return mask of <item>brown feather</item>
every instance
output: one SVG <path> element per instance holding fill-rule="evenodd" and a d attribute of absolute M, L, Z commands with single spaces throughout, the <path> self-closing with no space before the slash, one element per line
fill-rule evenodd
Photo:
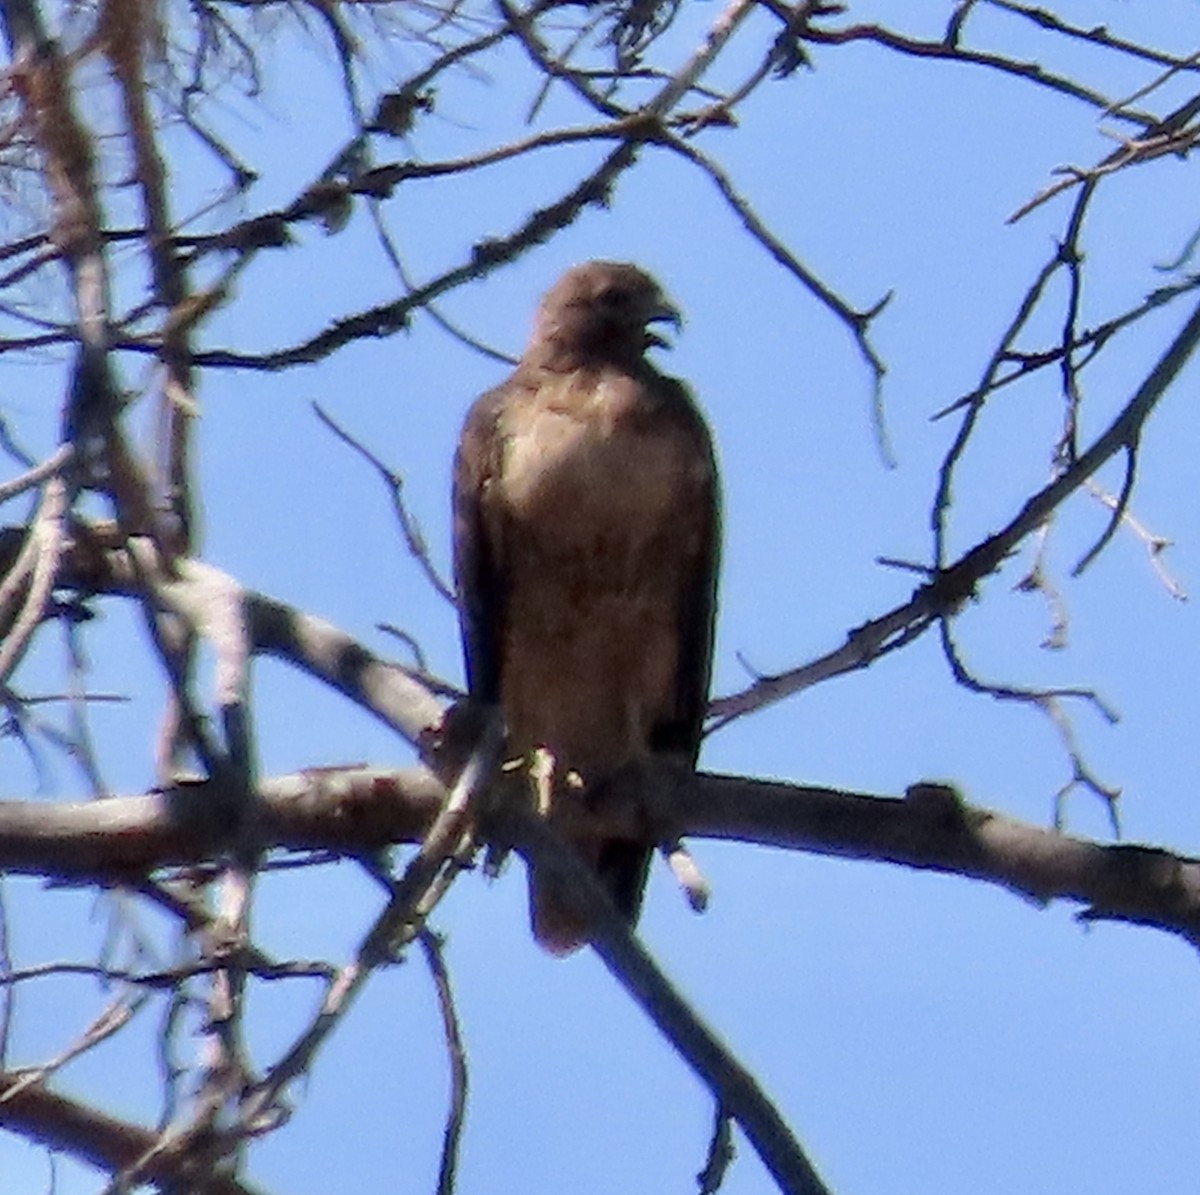
<path fill-rule="evenodd" d="M 502 706 L 512 755 L 526 755 L 544 747 L 555 761 L 550 817 L 566 800 L 579 803 L 622 769 L 654 753 L 669 754 L 694 767 L 708 692 L 718 550 L 718 489 L 711 442 L 703 420 L 681 383 L 659 374 L 642 355 L 655 338 L 647 324 L 672 314 L 654 281 L 633 266 L 595 261 L 568 272 L 542 301 L 530 344 L 510 380 L 477 400 L 466 418 L 454 469 L 455 562 L 469 687 L 473 697 Z M 622 913 L 636 919 L 650 857 L 647 844 L 587 834 L 572 817 L 570 843 L 596 871 Z M 546 948 L 563 954 L 586 941 L 585 926 L 551 884 L 535 873 L 531 881 L 534 933 Z"/>

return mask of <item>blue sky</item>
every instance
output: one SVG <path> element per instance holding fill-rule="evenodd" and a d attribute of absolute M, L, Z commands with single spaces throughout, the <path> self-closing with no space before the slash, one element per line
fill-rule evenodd
<path fill-rule="evenodd" d="M 843 328 L 755 245 L 694 168 L 654 153 L 618 185 L 614 200 L 508 270 L 447 297 L 444 312 L 506 352 L 519 352 L 537 296 L 568 264 L 594 256 L 636 260 L 657 275 L 688 315 L 665 368 L 691 382 L 720 447 L 727 517 L 715 691 L 747 683 L 739 656 L 763 671 L 781 670 L 832 649 L 853 626 L 905 600 L 913 577 L 878 566 L 876 556 L 927 559 L 934 474 L 954 429 L 928 417 L 972 386 L 1025 289 L 1062 235 L 1069 201 L 1059 198 L 1012 228 L 1004 220 L 1063 164 L 1098 161 L 1111 147 L 1087 106 L 1009 78 L 853 46 L 814 49 L 814 69 L 763 87 L 741 110 L 741 128 L 700 138 L 792 252 L 857 307 L 896 292 L 873 335 L 889 367 L 884 399 L 899 466 L 884 468 L 871 429 L 870 380 Z M 1200 976 L 1187 946 L 1148 929 L 1078 925 L 1064 906 L 1043 910 L 965 880 L 699 841 L 693 851 L 715 894 L 706 916 L 692 916 L 660 867 L 653 877 L 641 930 L 663 966 L 772 1094 L 835 1193 L 1191 1192 L 1200 1160 L 1193 1113 L 1200 1059 Z M 454 617 L 406 558 L 378 480 L 313 418 L 314 399 L 400 471 L 439 565 L 448 565 L 447 487 L 452 449 L 466 404 L 505 372 L 419 318 L 410 333 L 350 348 L 319 367 L 280 375 L 210 373 L 198 393 L 205 557 L 248 585 L 328 618 L 385 652 L 376 622 L 392 621 L 420 638 L 435 670 L 461 677 Z M 459 1191 L 687 1192 L 703 1162 L 712 1112 L 707 1095 L 592 956 L 552 961 L 529 942 L 523 876 L 514 862 L 497 882 L 466 876 L 439 912 L 470 1054 L 472 1091 Z M 1078 496 L 1051 526 L 1048 557 L 1071 617 L 1067 651 L 1041 650 L 1050 615 L 1041 598 L 1012 592 L 1031 562 L 1028 550 L 988 581 L 955 626 L 964 654 L 981 676 L 1003 682 L 1091 685 L 1122 713 L 1113 727 L 1082 705 L 1069 708 L 1089 765 L 1121 789 L 1125 837 L 1196 853 L 1200 649 L 1195 604 L 1173 601 L 1125 532 L 1080 580 L 1068 574 L 1106 522 L 1099 504 Z M 971 800 L 1044 825 L 1070 766 L 1046 718 L 957 689 L 931 635 L 904 652 L 743 720 L 707 741 L 704 767 L 896 796 L 922 777 L 954 781 Z M 294 1097 L 294 1123 L 254 1148 L 249 1174 L 272 1192 L 433 1190 L 447 1079 L 431 984 L 417 958 L 378 977 Z M 297 341 L 341 314 L 396 295 L 362 210 L 338 236 L 304 226 L 295 251 L 261 257 L 204 335 L 204 345 L 263 350 Z M 282 203 L 322 169 L 348 131 L 329 54 L 277 30 L 264 105 L 217 100 L 213 120 L 263 169 L 264 181 L 222 221 Z M 562 148 L 443 184 L 406 184 L 384 210 L 413 276 L 422 281 L 461 261 L 471 239 L 508 232 L 531 206 L 554 200 L 602 150 Z M 1174 258 L 1198 222 L 1191 163 L 1170 159 L 1113 178 L 1101 191 L 1085 233 L 1084 326 L 1118 314 L 1164 280 L 1152 265 Z M 950 543 L 960 550 L 1004 523 L 1047 476 L 1062 400 L 1048 372 L 996 398 L 959 476 Z M 262 773 L 341 762 L 403 763 L 407 749 L 366 717 L 277 663 L 254 670 Z M 1165 562 L 1186 590 L 1200 583 L 1193 364 L 1165 400 L 1144 436 L 1134 513 L 1175 543 Z M 262 946 L 281 957 L 346 959 L 378 904 L 367 882 L 346 866 L 267 877 L 256 916 Z M 110 604 L 88 636 L 95 688 L 140 693 L 142 701 L 94 716 L 113 788 L 140 792 L 153 780 L 149 730 L 162 690 L 154 666 L 131 651 L 130 613 Z M 492 78 L 446 85 L 407 145 L 380 145 L 379 158 L 455 156 L 519 134 L 531 88 L 511 55 L 494 61 Z M 9 880 L 15 958 L 23 964 L 92 953 L 107 914 L 87 896 Z M 153 1116 L 155 1014 L 147 1012 L 117 1047 L 73 1066 L 62 1085 L 132 1116 Z M 1103 428 L 1189 313 L 1181 304 L 1148 319 L 1085 374 L 1084 436 Z M 106 997 L 72 978 L 21 995 L 14 1062 L 40 1060 L 66 1045 Z M 982 9 L 979 40 L 1123 93 L 1153 78 L 1150 67 L 1116 69 Z M 1151 13 L 1109 2 L 1058 6 L 1061 15 L 1190 51 L 1195 9 L 1164 1 Z M 249 1007 L 252 1041 L 265 1061 L 304 1024 L 315 989 L 255 990 Z M 54 396 L 59 374 L 45 364 L 6 375 L 4 412 L 42 452 L 54 431 L 34 395 Z M 720 9 L 695 2 L 658 47 L 664 63 L 679 63 Z M 3 1136 L 0 1168 L 20 1191 L 45 1188 L 45 1160 Z M 934 36 L 947 4 L 850 6 Z M 748 1144 L 740 1139 L 725 1195 L 773 1189 Z M 1103 805 L 1080 790 L 1066 804 L 1072 832 L 1108 838 Z M 372 55 L 377 85 L 411 74 L 419 55 L 400 42 Z M 10 744 L 0 756 L 0 792 L 31 792 L 30 769 Z M 1051 343 L 1062 318 L 1061 286 L 1034 324 L 1027 348 Z M 208 162 L 189 150 L 181 168 L 193 204 L 213 185 Z M 50 688 L 57 652 L 41 652 L 21 680 Z M 63 1165 L 60 1192 L 100 1190 L 94 1175 Z M 768 25 L 760 20 L 730 54 L 745 67 Z M 554 92 L 543 120 L 587 120 Z M 68 765 L 58 763 L 56 791 L 76 791 Z"/>

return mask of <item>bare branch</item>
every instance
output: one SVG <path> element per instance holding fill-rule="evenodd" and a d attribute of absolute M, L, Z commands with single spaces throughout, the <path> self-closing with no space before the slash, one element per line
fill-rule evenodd
<path fill-rule="evenodd" d="M 251 650 L 284 658 L 367 708 L 413 744 L 421 743 L 441 721 L 443 706 L 413 670 L 381 660 L 332 624 L 240 587 L 220 571 L 196 564 L 177 577 L 173 589 L 161 591 L 160 599 L 178 602 L 183 613 L 193 601 L 199 603 L 198 616 L 203 618 L 208 584 L 215 585 L 224 602 L 240 603 Z M 89 592 L 142 597 L 146 595 L 146 577 L 136 564 L 119 531 L 112 526 L 75 524 L 63 548 L 58 584 L 77 587 Z M 24 528 L 0 529 L 0 573 L 9 570 L 25 544 Z M 159 569 L 145 540 L 138 549 L 147 566 Z M 232 656 L 228 675 L 235 690 L 240 666 Z"/>
<path fill-rule="evenodd" d="M 1031 688 L 981 681 L 966 667 L 952 638 L 948 619 L 943 619 L 941 625 L 941 640 L 943 652 L 956 682 L 969 691 L 989 696 L 1000 701 L 1013 701 L 1031 706 L 1049 718 L 1058 733 L 1072 769 L 1072 777 L 1059 791 L 1056 798 L 1055 825 L 1062 827 L 1062 799 L 1076 784 L 1082 784 L 1106 801 L 1114 833 L 1119 831 L 1116 812 L 1120 789 L 1102 784 L 1087 766 L 1080 751 L 1072 722 L 1063 708 L 1064 700 L 1071 699 L 1087 702 L 1112 724 L 1119 720 L 1118 714 L 1092 690 L 1080 688 Z"/>
<path fill-rule="evenodd" d="M 1101 94 L 1071 79 L 1049 71 L 1036 62 L 1018 60 L 999 54 L 969 49 L 953 42 L 923 40 L 902 34 L 877 24 L 857 24 L 835 29 L 810 28 L 805 36 L 815 44 L 838 45 L 854 42 L 870 42 L 887 49 L 918 58 L 961 63 L 984 67 L 1015 77 L 1081 101 L 1099 110 L 1110 111 L 1113 103 Z M 1154 117 L 1128 110 L 1118 113 L 1122 118 L 1148 127 L 1154 123 Z M 768 0 L 773 10 L 783 9 L 782 0 Z"/>
<path fill-rule="evenodd" d="M 1171 540 L 1150 530 L 1128 510 L 1120 510 L 1120 522 L 1144 544 L 1152 568 L 1171 597 L 1179 601 L 1187 601 L 1188 594 L 1163 563 L 1163 553 L 1173 545 Z M 1115 514 L 1120 506 L 1120 498 L 1108 493 L 1093 481 L 1088 481 L 1086 489 L 1099 501 Z"/>
<path fill-rule="evenodd" d="M 59 475 L 64 469 L 68 467 L 74 456 L 74 448 L 70 445 L 61 445 L 49 458 L 30 468 L 20 476 L 0 485 L 0 503 L 6 502 L 46 480 Z"/>
<path fill-rule="evenodd" d="M 664 130 L 657 137 L 658 141 L 699 167 L 713 182 L 751 235 L 789 272 L 845 324 L 853 337 L 860 354 L 872 372 L 874 425 L 881 454 L 889 465 L 894 463 L 882 409 L 882 385 L 886 367 L 868 339 L 871 322 L 882 312 L 890 297 L 886 295 L 867 310 L 856 310 L 804 266 L 766 226 L 743 197 L 734 188 L 731 181 L 717 164 L 690 144 Z"/>
<path fill-rule="evenodd" d="M 1174 56 L 1112 35 L 1104 25 L 1087 28 L 1075 25 L 1059 17 L 1047 8 L 1037 8 L 1010 0 L 984 0 L 988 5 L 1022 17 L 1041 28 L 1075 40 L 1114 50 L 1131 57 L 1182 70 L 1200 70 L 1200 65 L 1193 59 L 1181 59 Z"/>
<path fill-rule="evenodd" d="M 297 345 L 265 353 L 248 353 L 226 350 L 198 350 L 193 356 L 194 363 L 200 366 L 274 372 L 322 360 L 351 342 L 366 338 L 387 338 L 407 326 L 411 312 L 465 282 L 477 280 L 514 259 L 574 221 L 587 206 L 603 206 L 617 177 L 632 165 L 636 157 L 636 143 L 627 139 L 566 195 L 546 207 L 536 210 L 515 230 L 503 238 L 489 238 L 475 243 L 470 260 L 448 271 L 396 301 L 386 303 L 334 321 L 324 331 Z M 157 339 L 118 339 L 118 347 L 139 353 L 158 352 Z"/>
<path fill-rule="evenodd" d="M 673 805 L 656 812 L 665 820 L 651 831 L 656 842 L 678 837 L 723 839 L 844 858 L 865 859 L 960 876 L 994 884 L 1041 904 L 1063 899 L 1117 919 L 1166 930 L 1200 947 L 1200 859 L 1142 845 L 1106 845 L 1020 822 L 995 811 L 969 804 L 945 785 L 917 784 L 902 798 L 700 772 L 691 784 L 672 788 Z M 78 803 L 0 801 L 0 871 L 53 876 L 67 882 L 102 883 L 221 856 L 231 838 L 220 814 L 221 786 L 210 781 L 177 786 L 163 793 Z M 261 782 L 261 843 L 265 850 L 324 849 L 356 859 L 396 842 L 421 842 L 442 806 L 446 789 L 428 770 L 320 769 Z M 646 811 L 631 805 L 604 809 L 613 834 L 635 840 L 647 834 Z"/>
<path fill-rule="evenodd" d="M 782 699 L 828 677 L 860 669 L 879 656 L 924 633 L 937 618 L 953 610 L 972 593 L 979 582 L 996 570 L 1025 537 L 1040 527 L 1054 511 L 1116 453 L 1135 442 L 1146 419 L 1190 357 L 1200 339 L 1200 309 L 1199 305 L 1124 408 L 1084 454 L 1040 491 L 1032 495 L 1004 528 L 975 546 L 938 574 L 935 580 L 919 588 L 908 602 L 850 632 L 843 646 L 804 666 L 777 675 L 760 677 L 747 689 L 711 703 L 709 713 L 717 728 L 749 712 Z"/>
<path fill-rule="evenodd" d="M 440 939 L 427 929 L 420 932 L 419 941 L 435 984 L 450 1068 L 450 1103 L 444 1135 L 437 1190 L 437 1195 L 453 1195 L 455 1188 L 459 1147 L 466 1114 L 468 1087 L 468 1073 L 465 1049 Z"/>
<path fill-rule="evenodd" d="M 4 628 L 0 641 L 0 686 L 5 685 L 27 650 L 42 619 L 53 588 L 65 539 L 64 522 L 68 500 L 67 486 L 60 477 L 54 477 L 46 484 L 38 512 L 30 531 L 23 562 L 27 567 L 27 572 L 20 565 L 0 583 L 0 627 Z M 20 610 L 14 619 L 10 617 L 10 609 L 19 596 L 23 596 Z"/>
<path fill-rule="evenodd" d="M 614 977 L 620 982 L 710 1090 L 728 1115 L 736 1119 L 781 1190 L 789 1195 L 828 1195 L 828 1190 L 772 1102 L 754 1079 L 676 991 L 626 925 L 593 874 L 561 841 L 546 823 L 529 812 L 510 809 L 501 814 L 500 832 L 532 864 L 565 885 L 576 905 L 587 914 L 591 944 Z"/>
<path fill-rule="evenodd" d="M 713 1132 L 704 1168 L 697 1175 L 699 1195 L 715 1195 L 723 1181 L 727 1170 L 735 1155 L 731 1131 L 732 1121 L 719 1104 L 715 1108 Z"/>
<path fill-rule="evenodd" d="M 48 1090 L 42 1083 L 23 1087 L 9 1098 L 23 1077 L 17 1072 L 0 1073 L 0 1126 L 38 1142 L 53 1150 L 67 1153 L 82 1162 L 109 1173 L 123 1173 L 153 1147 L 158 1138 L 156 1133 L 127 1121 L 123 1121 Z M 228 1176 L 189 1167 L 185 1158 L 161 1158 L 147 1169 L 146 1177 L 153 1180 L 187 1179 L 190 1189 L 201 1195 L 253 1195 L 254 1189 Z"/>
<path fill-rule="evenodd" d="M 314 403 L 313 408 L 319 419 L 343 442 L 360 454 L 376 471 L 389 489 L 395 514 L 409 553 L 416 562 L 436 593 L 456 608 L 457 602 L 454 593 L 437 571 L 430 558 L 427 542 L 419 526 L 406 505 L 403 492 L 404 482 L 403 477 L 388 467 L 373 453 L 344 429 L 318 404 Z"/>
<path fill-rule="evenodd" d="M 305 1071 L 334 1028 L 341 1021 L 372 971 L 391 961 L 424 930 L 427 918 L 457 872 L 450 865 L 470 836 L 483 796 L 488 792 L 502 746 L 503 727 L 498 715 L 486 720 L 471 755 L 437 813 L 400 880 L 391 886 L 391 899 L 362 942 L 353 961 L 342 967 L 329 988 L 316 1018 L 242 1100 L 241 1123 L 249 1130 L 270 1113 L 286 1086 Z"/>

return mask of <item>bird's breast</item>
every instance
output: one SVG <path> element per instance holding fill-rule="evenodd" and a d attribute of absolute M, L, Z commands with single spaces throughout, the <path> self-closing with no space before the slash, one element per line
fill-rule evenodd
<path fill-rule="evenodd" d="M 498 497 L 508 517 L 528 530 L 539 550 L 550 555 L 628 550 L 668 528 L 695 488 L 688 471 L 694 468 L 694 455 L 670 422 L 655 417 L 655 410 L 629 379 L 593 382 L 584 392 L 571 375 L 535 405 L 516 413 L 512 426 L 506 427 Z"/>
<path fill-rule="evenodd" d="M 483 519 L 493 558 L 503 561 L 505 588 L 501 694 L 511 741 L 521 748 L 540 743 L 586 778 L 607 773 L 648 750 L 654 727 L 677 716 L 682 621 L 686 596 L 704 559 L 709 526 L 704 497 L 712 492 L 711 460 L 664 397 L 629 375 L 591 372 L 549 379 L 503 413 L 500 465 L 489 479 Z"/>

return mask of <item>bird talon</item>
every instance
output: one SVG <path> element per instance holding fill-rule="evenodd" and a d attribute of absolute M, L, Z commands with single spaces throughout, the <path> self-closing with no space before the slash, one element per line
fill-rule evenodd
<path fill-rule="evenodd" d="M 536 811 L 540 817 L 546 818 L 549 814 L 553 803 L 553 793 L 556 759 L 552 752 L 544 746 L 538 746 L 531 754 L 529 765 L 529 774 L 532 780 Z"/>

